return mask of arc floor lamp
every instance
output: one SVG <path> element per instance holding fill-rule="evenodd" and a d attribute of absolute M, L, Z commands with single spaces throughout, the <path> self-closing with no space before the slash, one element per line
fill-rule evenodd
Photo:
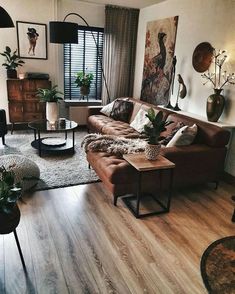
<path fill-rule="evenodd" d="M 5 9 L 0 6 L 0 28 L 7 28 L 14 27 L 14 24 L 11 18 Z"/>
<path fill-rule="evenodd" d="M 79 26 L 77 23 L 69 22 L 66 21 L 67 18 L 72 15 L 76 16 L 83 20 L 83 22 L 88 26 L 86 27 L 91 27 L 88 23 L 82 16 L 77 13 L 69 13 L 64 17 L 63 21 L 53 21 L 49 22 L 50 34 L 50 43 L 64 44 L 66 43 L 73 44 L 77 44 L 78 42 L 78 30 Z M 97 49 L 98 57 L 100 64 L 103 78 L 105 87 L 107 92 L 108 102 L 110 102 L 110 96 L 107 84 L 107 81 L 104 72 L 102 62 L 99 51 L 99 48 L 93 33 L 92 34 L 92 30 L 91 33 Z"/>

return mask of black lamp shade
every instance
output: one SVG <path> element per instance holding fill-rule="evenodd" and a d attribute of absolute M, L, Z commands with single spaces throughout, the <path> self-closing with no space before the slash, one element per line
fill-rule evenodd
<path fill-rule="evenodd" d="M 49 22 L 50 32 L 50 43 L 60 43 L 58 44 L 65 43 L 73 43 L 77 44 L 78 42 L 78 24 L 69 22 L 67 22 L 51 21 L 53 22 Z"/>
<path fill-rule="evenodd" d="M 5 9 L 3 9 L 0 5 L 0 28 L 7 28 L 14 27 L 14 24 L 11 18 L 8 13 L 7 13 Z"/>

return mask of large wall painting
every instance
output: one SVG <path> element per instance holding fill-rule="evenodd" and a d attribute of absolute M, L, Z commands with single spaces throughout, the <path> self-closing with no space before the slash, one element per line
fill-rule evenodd
<path fill-rule="evenodd" d="M 169 102 L 172 77 L 173 60 L 175 48 L 176 35 L 178 22 L 178 16 L 150 22 L 147 23 L 146 39 L 145 50 L 144 65 L 142 86 L 141 93 L 141 100 L 142 100 L 155 105 L 165 105 Z"/>

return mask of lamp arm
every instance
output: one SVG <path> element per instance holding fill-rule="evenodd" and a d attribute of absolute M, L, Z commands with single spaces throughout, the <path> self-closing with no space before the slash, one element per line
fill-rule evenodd
<path fill-rule="evenodd" d="M 97 49 L 97 53 L 99 61 L 101 68 L 102 75 L 104 80 L 104 83 L 106 88 L 108 99 L 108 103 L 112 102 L 110 100 L 110 94 L 108 89 L 107 82 L 104 72 L 102 62 L 99 51 L 99 48 L 93 33 L 91 30 L 91 34 L 92 36 Z M 64 17 L 63 21 L 65 22 L 65 21 L 69 16 L 73 15 L 77 16 L 82 19 L 87 26 L 87 27 L 91 27 L 90 26 L 86 20 L 79 14 L 77 13 L 75 13 L 71 12 L 73 13 L 69 13 Z"/>

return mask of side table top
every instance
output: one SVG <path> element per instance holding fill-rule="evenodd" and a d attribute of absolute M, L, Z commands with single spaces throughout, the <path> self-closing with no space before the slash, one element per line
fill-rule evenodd
<path fill-rule="evenodd" d="M 134 154 L 124 154 L 123 157 L 126 161 L 132 165 L 136 170 L 141 171 L 147 171 L 164 169 L 168 169 L 175 168 L 175 164 L 169 160 L 164 157 L 160 155 L 158 156 L 156 160 L 152 161 L 145 158 L 145 154 L 143 153 L 136 153 Z"/>

